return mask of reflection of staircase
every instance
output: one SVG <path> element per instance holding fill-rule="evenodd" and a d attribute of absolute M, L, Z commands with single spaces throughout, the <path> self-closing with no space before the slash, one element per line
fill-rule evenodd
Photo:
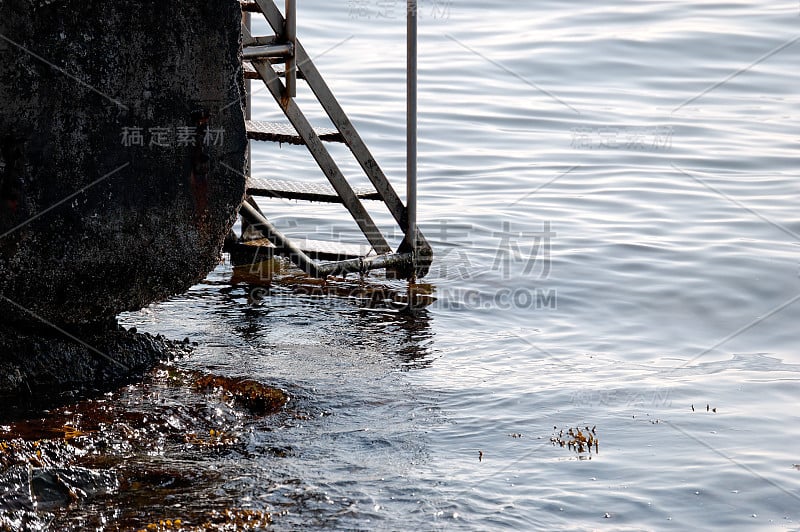
<path fill-rule="evenodd" d="M 276 35 L 268 37 L 252 37 L 247 24 L 243 24 L 243 70 L 247 79 L 261 79 L 288 119 L 288 125 L 247 120 L 247 134 L 250 141 L 272 141 L 306 146 L 329 182 L 300 183 L 265 178 L 252 171 L 248 171 L 247 198 L 240 211 L 243 221 L 243 237 L 235 248 L 255 252 L 266 246 L 272 252 L 286 256 L 308 274 L 316 277 L 386 268 L 396 276 L 407 278 L 426 275 L 432 258 L 432 248 L 417 229 L 415 238 L 409 236 L 408 210 L 391 185 L 302 46 L 296 38 L 295 0 L 286 0 L 285 19 L 272 0 L 241 1 L 243 12 L 262 13 Z M 365 245 L 336 245 L 311 241 L 295 242 L 284 235 L 269 221 L 256 203 L 253 197 L 278 198 L 344 204 L 366 238 Z M 339 142 L 347 145 L 373 186 L 368 189 L 353 189 L 322 142 Z M 383 201 L 406 237 L 396 251 L 392 249 L 366 209 L 361 200 Z M 304 79 L 335 127 L 329 129 L 312 127 L 294 99 L 297 79 Z M 276 70 L 274 64 L 284 64 L 283 70 Z"/>

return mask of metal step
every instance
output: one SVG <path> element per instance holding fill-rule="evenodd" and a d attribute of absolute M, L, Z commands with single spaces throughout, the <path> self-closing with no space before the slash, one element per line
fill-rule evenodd
<path fill-rule="evenodd" d="M 251 120 L 247 120 L 246 125 L 248 139 L 260 141 L 268 141 L 298 145 L 304 145 L 304 141 L 290 123 L 279 123 Z M 321 128 L 313 128 L 320 140 L 331 142 L 344 142 L 342 135 L 336 130 L 328 128 Z"/>
<path fill-rule="evenodd" d="M 329 261 L 339 261 L 359 258 L 369 256 L 373 249 L 367 244 L 356 244 L 304 239 L 292 240 L 300 249 L 310 257 L 316 260 Z M 266 251 L 266 253 L 259 253 L 259 256 L 270 256 L 275 247 L 268 239 L 264 238 L 240 243 L 236 245 L 236 250 L 240 252 L 248 250 L 252 250 L 253 255 L 257 250 Z"/>
<path fill-rule="evenodd" d="M 261 78 L 253 65 L 251 61 L 242 61 L 242 68 L 245 79 L 260 80 Z M 274 63 L 280 61 L 285 61 L 282 59 L 271 58 L 270 62 Z"/>
<path fill-rule="evenodd" d="M 265 36 L 250 36 L 246 35 L 243 30 L 242 43 L 243 49 L 254 46 L 272 45 L 285 44 L 285 43 L 280 41 L 279 37 L 277 35 Z"/>
<path fill-rule="evenodd" d="M 247 12 L 252 12 L 261 13 L 261 9 L 256 3 L 255 1 L 249 0 L 240 0 L 240 4 L 242 11 Z"/>
<path fill-rule="evenodd" d="M 250 62 L 243 61 L 242 66 L 245 79 L 260 79 L 260 77 L 255 69 Z"/>
<path fill-rule="evenodd" d="M 373 250 L 369 244 L 355 244 L 315 240 L 305 239 L 294 240 L 298 247 L 313 259 L 318 260 L 338 261 L 368 256 Z"/>
<path fill-rule="evenodd" d="M 251 62 L 247 61 L 242 62 L 243 71 L 245 79 L 261 79 L 260 76 L 253 66 Z M 297 74 L 297 79 L 305 79 L 305 78 L 301 70 L 298 70 L 296 76 Z M 279 77 L 285 77 L 285 71 L 279 69 L 278 73 Z"/>
<path fill-rule="evenodd" d="M 247 194 L 254 196 L 299 200 L 328 203 L 343 203 L 342 199 L 329 184 L 323 183 L 289 181 L 254 177 L 250 176 L 247 182 Z M 381 200 L 380 195 L 373 189 L 365 188 L 354 189 L 356 196 L 365 200 Z"/>

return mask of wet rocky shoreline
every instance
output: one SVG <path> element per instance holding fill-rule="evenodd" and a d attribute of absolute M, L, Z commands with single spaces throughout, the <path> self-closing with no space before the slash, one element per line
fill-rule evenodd
<path fill-rule="evenodd" d="M 26 405 L 57 401 L 65 395 L 108 390 L 134 379 L 140 378 L 158 364 L 191 353 L 191 346 L 188 339 L 178 342 L 170 340 L 161 335 L 155 336 L 132 329 L 128 330 L 114 323 L 100 325 L 54 329 L 46 326 L 38 327 L 0 324 L 0 389 L 0 400 L 4 405 L 4 415 L 10 414 L 13 407 L 22 408 Z"/>
<path fill-rule="evenodd" d="M 16 420 L 0 420 L 0 531 L 33 530 L 250 530 L 268 527 L 272 515 L 266 507 L 242 506 L 242 501 L 230 499 L 224 508 L 209 508 L 201 495 L 219 492 L 228 478 L 207 465 L 224 455 L 247 460 L 250 429 L 269 416 L 278 415 L 274 422 L 302 415 L 284 409 L 291 399 L 286 392 L 252 380 L 183 369 L 180 362 L 168 362 L 158 365 L 133 384 L 50 407 L 41 415 L 21 416 Z M 143 336 L 126 330 L 123 335 L 145 343 Z"/>

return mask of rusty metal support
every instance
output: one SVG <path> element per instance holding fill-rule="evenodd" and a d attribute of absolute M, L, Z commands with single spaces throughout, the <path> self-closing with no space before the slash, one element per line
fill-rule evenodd
<path fill-rule="evenodd" d="M 276 246 L 276 251 L 280 254 L 288 258 L 310 276 L 316 277 L 320 276 L 317 266 L 311 258 L 284 235 L 261 213 L 250 202 L 246 201 L 241 205 L 240 214 L 243 219 L 247 220 L 249 224 L 258 230 Z"/>
<path fill-rule="evenodd" d="M 376 269 L 397 268 L 409 268 L 413 263 L 413 253 L 394 254 L 390 253 L 371 257 L 362 257 L 337 262 L 318 264 L 288 238 L 284 235 L 255 207 L 247 201 L 241 206 L 240 215 L 275 245 L 277 253 L 288 258 L 307 274 L 313 277 L 322 278 L 350 273 L 365 273 Z"/>

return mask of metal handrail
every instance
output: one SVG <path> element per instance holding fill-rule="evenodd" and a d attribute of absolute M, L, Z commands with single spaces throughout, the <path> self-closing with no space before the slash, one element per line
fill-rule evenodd
<path fill-rule="evenodd" d="M 285 87 L 288 96 L 292 98 L 296 97 L 297 62 L 295 50 L 297 38 L 296 35 L 297 22 L 296 17 L 296 5 L 295 0 L 286 0 L 285 5 L 285 19 L 284 38 L 285 42 L 291 45 L 292 50 L 286 61 L 285 68 Z"/>
<path fill-rule="evenodd" d="M 417 44 L 418 32 L 417 17 L 418 11 L 417 0 L 407 0 L 407 158 L 406 165 L 407 174 L 406 178 L 407 190 L 407 226 L 406 237 L 415 257 L 419 249 L 417 222 L 417 121 L 418 104 L 417 97 L 418 83 Z"/>

